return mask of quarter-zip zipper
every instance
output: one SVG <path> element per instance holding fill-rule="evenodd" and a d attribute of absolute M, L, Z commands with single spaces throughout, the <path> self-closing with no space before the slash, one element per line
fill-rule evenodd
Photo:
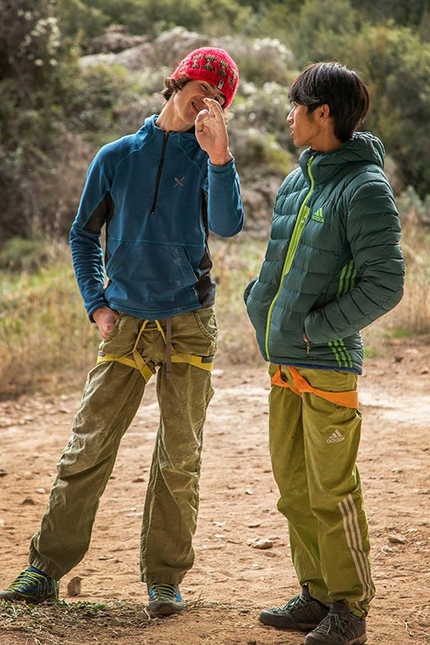
<path fill-rule="evenodd" d="M 265 345 L 265 350 L 268 361 L 270 360 L 269 347 L 269 340 L 271 321 L 274 306 L 281 291 L 284 278 L 290 270 L 306 223 L 309 212 L 309 208 L 307 206 L 307 202 L 314 189 L 314 179 L 311 172 L 311 167 L 314 157 L 311 157 L 308 161 L 307 166 L 307 170 L 310 182 L 310 187 L 300 207 L 287 251 L 279 284 L 278 289 L 269 308 L 266 324 Z"/>
<path fill-rule="evenodd" d="M 154 197 L 150 213 L 152 215 L 156 214 L 155 213 L 158 197 L 160 183 L 162 170 L 164 163 L 165 153 L 168 139 L 170 132 L 164 132 L 164 137 L 162 149 L 161 156 L 156 179 L 155 190 Z"/>

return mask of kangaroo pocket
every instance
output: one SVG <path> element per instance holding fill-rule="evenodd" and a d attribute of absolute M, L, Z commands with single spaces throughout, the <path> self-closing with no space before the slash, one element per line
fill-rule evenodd
<path fill-rule="evenodd" d="M 194 288 L 198 279 L 198 263 L 199 251 L 195 252 L 196 257 L 192 257 L 190 251 L 183 245 L 174 245 L 153 244 L 145 242 L 121 242 L 115 249 L 110 257 L 106 267 L 109 282 L 105 295 L 118 303 L 125 302 L 130 306 L 140 308 L 143 304 L 151 309 L 151 304 L 156 308 L 157 303 L 173 304 L 184 298 L 184 293 L 192 291 L 195 298 Z"/>

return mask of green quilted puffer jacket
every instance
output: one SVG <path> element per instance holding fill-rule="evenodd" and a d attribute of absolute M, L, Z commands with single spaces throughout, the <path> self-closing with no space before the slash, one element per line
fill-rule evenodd
<path fill-rule="evenodd" d="M 363 348 L 360 330 L 390 310 L 402 299 L 404 278 L 404 265 L 400 244 L 400 224 L 392 190 L 383 171 L 384 147 L 379 139 L 367 132 L 360 132 L 332 152 L 322 154 L 307 148 L 301 155 L 299 167 L 287 176 L 277 194 L 273 214 L 271 235 L 260 274 L 246 289 L 245 296 L 248 314 L 256 331 L 257 340 L 264 359 L 273 363 L 301 367 L 344 370 L 358 373 L 362 372 Z"/>

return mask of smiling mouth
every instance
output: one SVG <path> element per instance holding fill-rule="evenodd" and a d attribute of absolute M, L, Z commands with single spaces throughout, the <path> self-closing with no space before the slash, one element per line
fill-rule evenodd
<path fill-rule="evenodd" d="M 193 108 L 197 113 L 206 108 L 205 104 L 202 102 L 191 101 L 191 104 Z"/>

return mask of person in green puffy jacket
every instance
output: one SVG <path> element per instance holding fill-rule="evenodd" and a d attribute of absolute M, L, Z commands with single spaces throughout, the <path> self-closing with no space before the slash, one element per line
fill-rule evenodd
<path fill-rule="evenodd" d="M 356 461 L 360 438 L 361 414 L 358 408 L 357 379 L 362 370 L 363 348 L 360 330 L 393 308 L 403 298 L 404 266 L 400 244 L 400 225 L 393 192 L 383 170 L 384 148 L 380 140 L 368 132 L 357 132 L 369 109 L 369 92 L 357 73 L 338 63 L 327 62 L 310 65 L 294 80 L 288 95 L 292 108 L 286 120 L 295 146 L 304 147 L 298 167 L 285 178 L 275 200 L 270 238 L 259 276 L 245 289 L 245 301 L 263 358 L 268 361 L 271 378 L 269 436 L 273 472 L 280 492 L 278 508 L 288 521 L 292 559 L 302 591 L 285 605 L 261 611 L 260 622 L 282 629 L 306 631 L 305 645 L 352 645 L 366 642 L 366 618 L 375 590 L 370 568 L 368 527 Z"/>

